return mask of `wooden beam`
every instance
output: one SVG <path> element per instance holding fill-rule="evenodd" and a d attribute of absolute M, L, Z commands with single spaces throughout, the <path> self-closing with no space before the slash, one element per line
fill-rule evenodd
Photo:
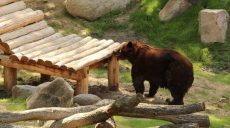
<path fill-rule="evenodd" d="M 2 35 L 0 35 L 0 39 L 5 42 L 9 40 L 10 40 L 26 35 L 32 32 L 40 30 L 46 28 L 48 26 L 46 22 L 44 20 L 27 26 L 25 27 L 23 27 L 14 31 L 6 33 Z"/>
<path fill-rule="evenodd" d="M 3 6 L 11 3 L 16 1 L 18 0 L 1 0 L 0 2 L 0 6 Z"/>
<path fill-rule="evenodd" d="M 77 84 L 75 92 L 77 94 L 88 94 L 88 90 L 89 78 L 89 74 L 88 76 L 89 72 L 89 67 L 84 67 L 83 69 L 84 73 L 85 75 L 86 73 L 85 78 L 78 80 L 77 79 Z"/>
<path fill-rule="evenodd" d="M 110 90 L 114 91 L 118 91 L 119 89 L 119 77 L 118 79 L 119 71 L 119 63 L 118 58 L 114 55 L 112 55 L 111 59 L 108 64 L 108 85 Z"/>
<path fill-rule="evenodd" d="M 53 68 L 46 67 L 41 65 L 30 65 L 18 62 L 13 62 L 8 59 L 4 59 L 0 58 L 1 60 L 0 59 L 0 64 L 7 67 L 12 68 L 27 70 L 28 70 L 44 74 L 54 76 L 58 76 L 63 77 L 69 79 L 80 80 L 86 77 L 85 71 L 81 70 L 75 71 L 76 72 L 65 70 L 66 71 L 62 70 Z"/>
<path fill-rule="evenodd" d="M 13 86 L 15 86 L 17 83 L 17 69 L 14 68 L 4 67 L 4 85 L 8 95 L 10 96 L 11 95 Z"/>
<path fill-rule="evenodd" d="M 16 2 L 9 4 L 5 6 L 1 6 L 0 9 L 0 16 L 6 15 L 14 12 L 22 10 L 26 8 L 26 4 L 22 1 L 17 1 L 19 2 Z M 4 2 L 3 4 L 5 4 Z"/>
<path fill-rule="evenodd" d="M 15 30 L 22 27 L 26 26 L 32 23 L 34 23 L 40 21 L 44 19 L 44 13 L 42 11 L 38 10 L 39 11 L 35 11 L 27 13 L 21 17 L 10 20 L 0 23 L 0 34 L 2 34 L 10 31 Z"/>

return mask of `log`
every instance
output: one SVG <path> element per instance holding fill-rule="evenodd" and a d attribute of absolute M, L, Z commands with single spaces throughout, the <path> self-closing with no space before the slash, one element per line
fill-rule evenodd
<path fill-rule="evenodd" d="M 103 107 L 101 107 L 93 111 L 85 113 L 73 114 L 75 115 L 70 116 L 60 120 L 55 121 L 51 126 L 50 128 L 73 128 L 85 126 L 90 125 L 95 123 L 104 121 L 111 117 L 113 115 L 126 108 L 132 108 L 138 105 L 142 98 L 143 98 L 141 94 L 137 94 L 137 95 L 131 97 L 127 96 L 121 98 L 117 100 L 111 104 Z"/>
<path fill-rule="evenodd" d="M 37 47 L 41 45 L 46 43 L 51 42 L 60 38 L 64 36 L 63 35 L 59 33 L 56 33 L 52 35 L 41 40 L 34 42 L 28 44 L 22 45 L 19 47 L 12 50 L 14 53 L 17 53 L 32 49 L 32 48 Z"/>
<path fill-rule="evenodd" d="M 26 4 L 22 1 L 18 1 L 20 2 L 15 2 L 7 5 L 5 6 L 1 6 L 0 9 L 0 16 L 6 15 L 14 12 L 22 10 L 26 8 Z M 5 4 L 4 2 L 3 4 Z"/>
<path fill-rule="evenodd" d="M 114 55 L 112 55 L 111 59 L 108 64 L 108 82 L 109 90 L 114 91 L 118 91 L 119 89 L 119 65 L 118 58 Z"/>
<path fill-rule="evenodd" d="M 74 34 L 72 34 L 64 37 L 58 38 L 56 40 L 52 40 L 52 41 L 41 44 L 37 46 L 21 52 L 20 53 L 16 53 L 15 56 L 19 58 L 17 59 L 23 62 L 27 62 L 32 56 L 39 55 L 39 50 L 49 48 L 55 46 L 56 46 L 71 39 L 77 36 Z"/>
<path fill-rule="evenodd" d="M 22 111 L 23 112 L 0 112 L 0 123 L 10 123 L 22 121 L 35 120 L 55 120 L 64 118 L 74 114 L 79 113 L 89 112 L 103 106 L 108 105 L 114 102 L 114 100 L 103 100 L 98 103 L 94 105 L 83 106 L 71 108 L 62 108 L 56 107 L 44 108 L 40 108 Z M 158 117 L 162 115 L 165 116 L 178 114 L 190 114 L 196 112 L 204 111 L 205 109 L 204 103 L 198 103 L 187 105 L 174 105 L 176 106 L 170 105 L 164 105 L 166 106 L 158 105 L 150 105 L 142 103 L 141 103 L 136 107 L 131 109 L 134 110 L 130 112 L 126 112 L 129 108 L 124 110 L 117 115 L 124 115 L 130 117 L 135 117 L 148 118 L 152 119 L 156 117 Z M 149 106 L 146 109 L 145 106 Z M 140 113 L 144 111 L 146 113 Z M 151 111 L 148 113 L 149 109 Z M 136 114 L 134 113 L 139 112 Z"/>
<path fill-rule="evenodd" d="M 33 58 L 37 57 L 37 56 L 45 54 L 51 52 L 49 51 L 54 51 L 64 47 L 68 46 L 74 42 L 79 40 L 82 38 L 77 36 L 71 39 L 66 42 L 63 42 L 58 45 L 56 45 L 42 49 L 43 50 L 33 52 L 29 54 L 24 55 L 28 58 L 30 58 L 29 62 L 27 63 L 32 64 L 36 63 L 38 58 L 35 60 Z"/>
<path fill-rule="evenodd" d="M 0 17 L 0 22 L 6 21 L 12 19 L 23 16 L 25 13 L 31 12 L 34 11 L 30 8 L 28 8 L 26 9 L 12 13 L 5 15 Z"/>
<path fill-rule="evenodd" d="M 12 92 L 11 89 L 12 91 L 13 86 L 17 85 L 17 69 L 8 67 L 4 67 L 4 84 L 7 94 L 10 96 Z"/>
<path fill-rule="evenodd" d="M 10 40 L 6 42 L 9 46 L 10 49 L 13 49 L 19 47 L 24 44 L 27 44 L 32 42 L 37 41 L 49 36 L 54 34 L 55 32 L 55 30 L 53 28 L 49 27 L 47 28 L 45 28 L 41 30 L 36 31 L 24 36 L 11 40 Z"/>
<path fill-rule="evenodd" d="M 75 61 L 82 58 L 94 53 L 103 49 L 107 47 L 113 43 L 115 43 L 111 40 L 105 41 L 106 40 L 102 40 L 98 42 L 93 45 L 93 44 L 86 45 L 74 51 L 68 52 L 68 56 L 64 55 L 63 56 L 57 57 L 52 60 L 56 67 L 61 67 L 63 65 L 68 63 L 72 61 Z M 47 65 L 49 60 L 45 62 L 47 63 Z M 100 44 L 102 45 L 99 45 Z M 98 45 L 100 46 L 97 46 Z M 70 55 L 72 56 L 69 56 Z M 59 61 L 58 59 L 59 58 Z M 54 60 L 55 59 L 57 60 Z M 58 63 L 55 63 L 56 62 Z"/>
<path fill-rule="evenodd" d="M 162 116 L 158 116 L 153 119 L 156 119 L 163 120 L 171 122 L 176 124 L 191 123 L 196 123 L 200 126 L 198 127 L 203 127 L 208 128 L 210 125 L 210 121 L 208 116 L 206 115 L 197 115 L 191 114 L 187 114 L 185 115 L 178 115 Z"/>
<path fill-rule="evenodd" d="M 88 39 L 87 42 L 84 46 L 71 50 L 73 51 L 66 52 L 62 54 L 55 56 L 50 59 L 46 59 L 45 64 L 48 66 L 50 66 L 54 64 L 57 65 L 58 68 L 60 64 L 61 66 L 64 63 L 66 63 L 74 59 L 75 59 L 77 58 L 73 56 L 79 55 L 82 52 L 97 46 L 104 41 L 106 40 L 103 40 L 99 41 L 93 40 L 89 41 Z"/>
<path fill-rule="evenodd" d="M 32 57 L 32 61 L 36 62 L 37 64 L 38 59 L 51 58 L 56 55 L 64 52 L 65 54 L 65 52 L 70 50 L 68 49 L 71 47 L 73 47 L 73 45 L 77 45 L 79 48 L 81 45 L 85 45 L 81 42 L 78 42 L 83 38 L 79 37 L 75 37 L 77 38 L 74 38 L 66 42 L 65 41 L 65 46 L 62 47 L 51 51 L 51 49 L 49 52 L 45 53 L 43 53 L 33 58 Z"/>
<path fill-rule="evenodd" d="M 47 23 L 45 21 L 42 21 L 35 23 L 22 28 L 16 30 L 12 32 L 6 33 L 2 35 L 0 35 L 0 39 L 4 42 L 20 37 L 26 35 L 30 33 L 33 34 L 30 32 L 38 31 L 40 30 L 48 27 Z M 50 34 L 49 32 L 48 34 Z"/>
<path fill-rule="evenodd" d="M 109 119 L 103 122 L 99 123 L 98 122 L 95 126 L 95 128 L 116 128 L 116 124 L 113 118 L 109 118 Z"/>
<path fill-rule="evenodd" d="M 80 79 L 85 78 L 86 74 L 81 70 L 79 70 L 76 72 L 69 71 L 65 71 L 57 69 L 47 67 L 40 65 L 31 65 L 25 64 L 18 62 L 12 62 L 11 60 L 7 59 L 1 59 L 0 62 L 1 65 L 6 66 L 12 68 L 27 70 L 36 72 L 48 75 L 54 76 L 58 76 L 63 77 L 69 79 L 79 80 Z"/>
<path fill-rule="evenodd" d="M 89 82 L 89 67 L 84 67 L 83 70 L 85 72 L 86 76 L 85 78 L 78 80 L 77 79 L 77 83 L 75 93 L 76 95 L 81 94 L 88 94 L 88 88 L 89 84 L 88 86 Z"/>
<path fill-rule="evenodd" d="M 18 0 L 1 0 L 0 2 L 0 6 L 3 6 L 14 2 Z"/>
<path fill-rule="evenodd" d="M 91 37 L 87 37 L 83 39 L 82 39 L 78 42 L 77 42 L 74 44 L 65 48 L 60 49 L 57 51 L 52 52 L 47 54 L 48 55 L 38 56 L 39 58 L 38 63 L 40 64 L 44 64 L 45 66 L 45 61 L 51 62 L 50 63 L 50 64 L 46 66 L 52 66 L 53 64 L 54 63 L 58 61 L 68 57 L 70 52 L 74 51 L 78 51 L 83 47 L 89 43 L 87 42 L 94 42 L 98 40 L 96 39 L 92 39 Z M 51 55 L 53 55 L 51 59 L 49 56 Z M 79 45 L 80 43 L 80 47 Z"/>
<path fill-rule="evenodd" d="M 161 126 L 151 127 L 154 128 L 199 128 L 199 125 L 196 123 L 185 123 L 183 124 L 179 124 L 167 125 Z"/>
<path fill-rule="evenodd" d="M 2 34 L 16 29 L 22 27 L 26 26 L 32 23 L 40 21 L 44 19 L 44 13 L 42 11 L 38 10 L 39 11 L 35 11 L 27 13 L 21 17 L 10 20 L 8 20 L 4 22 L 0 23 L 0 34 Z"/>
<path fill-rule="evenodd" d="M 69 70 L 78 70 L 85 66 L 95 63 L 99 62 L 99 61 L 109 57 L 113 54 L 113 52 L 117 51 L 120 47 L 120 43 L 115 43 L 111 45 L 107 48 L 96 53 L 83 58 L 76 61 L 71 62 L 64 65 L 66 67 L 70 67 Z"/>

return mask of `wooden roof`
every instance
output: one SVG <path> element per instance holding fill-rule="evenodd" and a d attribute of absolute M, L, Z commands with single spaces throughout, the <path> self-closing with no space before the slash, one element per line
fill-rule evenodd
<path fill-rule="evenodd" d="M 10 56 L 9 58 L 11 61 L 15 61 L 31 65 L 39 65 L 66 70 L 71 70 L 76 71 L 83 68 L 83 67 L 91 65 L 109 57 L 116 51 L 120 48 L 121 44 L 112 40 L 100 40 L 90 37 L 81 37 L 75 34 L 64 36 L 62 34 L 58 33 L 44 21 L 44 14 L 42 11 L 38 10 L 35 11 L 31 9 L 26 7 L 26 5 L 23 1 L 11 0 L 0 0 L 0 49 L 2 50 Z"/>

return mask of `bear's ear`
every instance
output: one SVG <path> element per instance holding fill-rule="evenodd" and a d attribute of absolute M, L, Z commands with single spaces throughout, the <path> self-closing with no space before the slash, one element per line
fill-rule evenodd
<path fill-rule="evenodd" d="M 132 48 L 133 46 L 133 44 L 130 40 L 127 45 L 127 48 Z"/>

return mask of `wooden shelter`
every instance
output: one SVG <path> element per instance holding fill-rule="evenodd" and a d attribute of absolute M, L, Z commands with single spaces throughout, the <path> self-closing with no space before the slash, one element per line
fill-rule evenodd
<path fill-rule="evenodd" d="M 88 77 L 89 69 L 104 63 L 108 63 L 108 79 L 109 87 L 113 90 L 118 90 L 118 61 L 116 57 L 113 53 L 119 50 L 121 44 L 112 40 L 100 40 L 90 37 L 81 37 L 75 34 L 64 36 L 62 34 L 58 33 L 44 21 L 44 13 L 39 10 L 35 11 L 26 7 L 26 5 L 23 1 L 11 0 L 0 0 L 0 49 L 3 51 L 0 57 L 0 64 L 4 66 L 4 83 L 9 95 L 13 86 L 17 84 L 17 69 L 23 69 L 41 73 L 43 78 L 50 76 L 58 76 L 78 81 L 77 82 L 76 93 L 88 93 Z"/>

